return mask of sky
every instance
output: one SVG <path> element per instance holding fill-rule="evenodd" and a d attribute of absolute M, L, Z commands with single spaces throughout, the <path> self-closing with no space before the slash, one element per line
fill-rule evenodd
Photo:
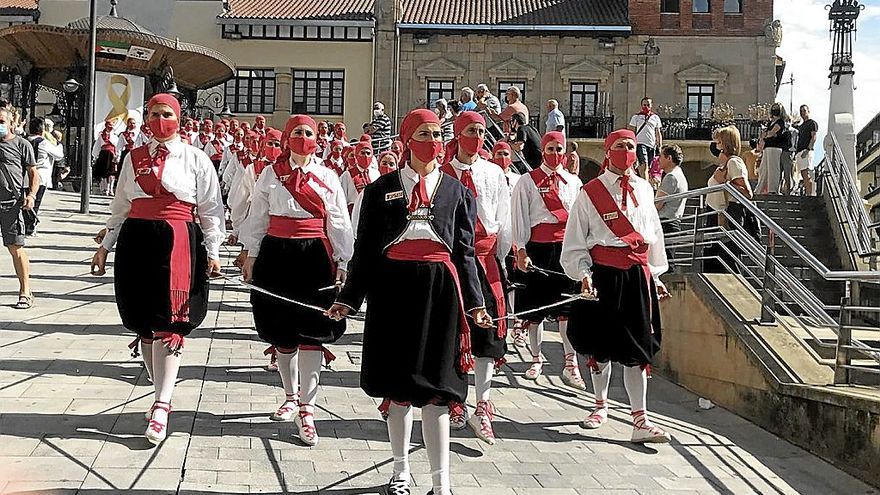
<path fill-rule="evenodd" d="M 775 18 L 782 21 L 783 29 L 782 45 L 776 52 L 787 62 L 783 81 L 794 75 L 794 109 L 805 103 L 810 106 L 813 119 L 817 121 L 820 129 L 818 143 L 822 142 L 827 128 L 829 97 L 829 83 L 828 72 L 832 43 L 829 33 L 828 13 L 824 6 L 833 0 L 774 0 Z M 858 30 L 854 43 L 855 123 L 857 132 L 880 111 L 880 0 L 859 0 L 865 7 L 858 19 Z M 788 108 L 791 94 L 789 85 L 782 85 L 776 99 Z"/>

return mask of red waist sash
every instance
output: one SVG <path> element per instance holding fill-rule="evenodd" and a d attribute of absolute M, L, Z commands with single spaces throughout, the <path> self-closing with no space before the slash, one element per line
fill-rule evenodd
<path fill-rule="evenodd" d="M 465 311 L 461 286 L 456 266 L 452 262 L 450 254 L 441 243 L 429 240 L 405 240 L 391 246 L 385 253 L 387 258 L 399 261 L 408 261 L 442 263 L 448 269 L 456 287 L 460 312 L 459 333 L 460 340 L 458 368 L 462 373 L 466 373 L 472 369 L 474 363 L 471 351 L 470 333 Z"/>
<path fill-rule="evenodd" d="M 484 272 L 496 305 L 497 316 L 500 317 L 506 316 L 506 304 L 500 266 L 497 259 L 497 234 L 489 235 L 477 235 L 475 238 L 475 253 L 476 259 L 482 268 Z M 497 336 L 502 339 L 506 337 L 507 333 L 506 319 L 502 319 L 497 322 Z"/>
<path fill-rule="evenodd" d="M 530 240 L 531 242 L 544 243 L 554 243 L 563 241 L 565 232 L 565 223 L 541 223 L 531 228 Z"/>
<path fill-rule="evenodd" d="M 136 199 L 131 202 L 129 218 L 164 221 L 171 227 L 173 236 L 170 260 L 170 282 L 171 322 L 189 322 L 189 295 L 192 279 L 192 265 L 190 240 L 187 223 L 194 221 L 194 211 L 195 205 L 178 200 L 175 196 L 168 194 L 160 196 Z"/>
<path fill-rule="evenodd" d="M 613 247 L 597 245 L 590 249 L 590 254 L 594 263 L 622 270 L 627 270 L 632 267 L 638 265 L 648 267 L 647 245 L 643 245 L 645 251 L 637 252 L 630 247 Z"/>
<path fill-rule="evenodd" d="M 324 218 L 297 218 L 275 215 L 270 215 L 270 220 L 267 233 L 274 237 L 290 239 L 320 239 L 324 246 L 331 264 L 335 265 L 333 262 L 333 250 L 326 232 Z"/>

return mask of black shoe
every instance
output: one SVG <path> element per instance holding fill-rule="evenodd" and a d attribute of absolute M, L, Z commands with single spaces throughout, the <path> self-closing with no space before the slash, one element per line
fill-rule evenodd
<path fill-rule="evenodd" d="M 387 495 L 410 495 L 410 484 L 408 480 L 396 480 L 392 478 L 387 485 L 386 490 Z"/>

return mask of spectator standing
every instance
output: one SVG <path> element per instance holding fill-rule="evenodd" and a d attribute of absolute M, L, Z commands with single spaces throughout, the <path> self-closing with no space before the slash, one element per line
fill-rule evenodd
<path fill-rule="evenodd" d="M 475 92 L 475 99 L 477 106 L 477 111 L 486 113 L 489 119 L 487 121 L 487 130 L 498 140 L 503 138 L 502 130 L 495 124 L 500 121 L 501 105 L 499 99 L 490 92 L 487 85 L 483 84 L 479 84 Z"/>
<path fill-rule="evenodd" d="M 477 111 L 477 105 L 474 99 L 475 98 L 475 94 L 474 90 L 469 87 L 464 87 L 461 91 L 459 102 L 460 102 L 460 112 L 471 111 Z"/>
<path fill-rule="evenodd" d="M 454 117 L 449 109 L 449 105 L 447 99 L 442 98 L 435 101 L 435 112 L 438 116 L 440 120 L 444 145 L 453 139 L 454 135 Z"/>
<path fill-rule="evenodd" d="M 659 162 L 664 174 L 656 194 L 657 198 L 683 193 L 689 190 L 688 182 L 681 168 L 684 156 L 680 147 L 676 145 L 666 145 L 661 148 Z M 681 219 L 684 215 L 685 205 L 685 199 L 675 199 L 668 201 L 654 203 L 657 208 L 664 234 L 670 234 L 681 232 Z M 674 254 L 667 248 L 667 255 L 670 273 L 673 270 Z"/>
<path fill-rule="evenodd" d="M 528 107 L 521 101 L 521 92 L 519 88 L 515 86 L 510 86 L 506 92 L 505 99 L 507 103 L 507 107 L 500 113 L 499 117 L 504 123 L 504 128 L 505 132 L 511 132 L 511 127 L 510 122 L 513 115 L 517 113 L 523 114 L 527 123 L 530 123 L 530 115 Z"/>
<path fill-rule="evenodd" d="M 662 133 L 661 135 L 662 123 L 661 118 L 652 111 L 653 103 L 651 98 L 646 97 L 641 100 L 640 112 L 632 116 L 628 126 L 636 133 L 637 141 L 638 172 L 641 177 L 648 179 L 648 167 L 652 162 L 658 151 L 662 145 Z"/>
<path fill-rule="evenodd" d="M 812 196 L 815 194 L 814 185 L 811 174 L 812 165 L 814 158 L 814 148 L 817 137 L 818 129 L 818 125 L 814 120 L 810 118 L 810 108 L 806 105 L 801 105 L 800 110 L 800 114 L 802 122 L 798 128 L 798 137 L 795 149 L 795 163 L 803 181 L 805 195 Z"/>
<path fill-rule="evenodd" d="M 753 138 L 749 140 L 750 149 L 743 153 L 743 159 L 747 169 L 749 182 L 753 189 L 756 187 L 758 176 L 758 169 L 760 161 L 761 150 L 759 148 L 759 143 L 758 139 Z"/>
<path fill-rule="evenodd" d="M 372 139 L 372 143 L 376 148 L 378 154 L 389 149 L 391 143 L 392 125 L 391 120 L 386 114 L 384 104 L 380 102 L 375 102 L 373 106 L 373 119 L 370 125 L 371 130 L 370 134 Z"/>
<path fill-rule="evenodd" d="M 12 258 L 14 267 L 20 285 L 18 301 L 13 308 L 20 309 L 28 309 L 32 307 L 34 298 L 29 283 L 29 259 L 24 249 L 25 241 L 25 231 L 23 211 L 33 209 L 41 178 L 37 174 L 33 148 L 27 140 L 13 133 L 15 124 L 12 111 L 6 108 L 0 108 L 0 234 Z M 26 188 L 29 192 L 23 195 Z"/>
<path fill-rule="evenodd" d="M 782 168 L 781 160 L 783 151 L 788 149 L 790 145 L 790 133 L 787 114 L 783 105 L 775 102 L 771 107 L 771 122 L 763 135 L 764 147 L 758 181 L 757 194 L 778 194 L 779 190 Z"/>
<path fill-rule="evenodd" d="M 571 141 L 567 141 L 567 158 L 565 167 L 570 173 L 574 175 L 579 176 L 580 164 L 580 158 L 578 151 L 579 146 L 577 142 Z"/>
<path fill-rule="evenodd" d="M 545 132 L 559 131 L 565 134 L 566 123 L 564 115 L 559 109 L 559 105 L 558 101 L 554 99 L 549 99 L 546 106 L 547 116 L 545 127 L 546 127 Z"/>
<path fill-rule="evenodd" d="M 52 181 L 54 162 L 63 160 L 64 156 L 63 147 L 60 143 L 60 138 L 53 136 L 53 140 L 46 139 L 43 135 L 45 125 L 43 117 L 34 117 L 29 123 L 29 135 L 28 140 L 34 150 L 36 170 L 39 176 L 40 184 L 36 192 L 34 205 L 32 209 L 23 211 L 25 226 L 25 236 L 31 236 L 36 234 L 36 226 L 39 222 L 38 215 L 40 206 L 46 190 L 52 187 Z M 26 194 L 31 193 L 27 189 Z"/>
<path fill-rule="evenodd" d="M 541 144 L 542 139 L 539 133 L 528 123 L 526 116 L 521 113 L 515 113 L 511 118 L 512 130 L 516 133 L 512 145 L 515 150 L 521 153 L 526 162 L 525 164 L 519 162 L 521 167 L 520 172 L 525 173 L 539 167 L 543 160 L 543 150 Z"/>

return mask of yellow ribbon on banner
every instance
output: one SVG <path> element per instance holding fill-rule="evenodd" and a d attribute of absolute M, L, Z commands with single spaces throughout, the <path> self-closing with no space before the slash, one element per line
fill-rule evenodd
<path fill-rule="evenodd" d="M 107 91 L 107 95 L 112 107 L 103 121 L 111 121 L 120 120 L 124 122 L 127 118 L 129 112 L 128 107 L 131 90 L 127 77 L 117 74 L 110 77 L 109 83 Z M 115 84 L 124 86 L 123 90 L 118 95 L 114 89 Z"/>

